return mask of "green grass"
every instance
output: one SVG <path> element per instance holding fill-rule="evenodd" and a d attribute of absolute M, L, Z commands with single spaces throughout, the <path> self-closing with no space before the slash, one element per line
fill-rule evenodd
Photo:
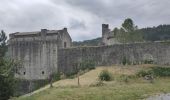
<path fill-rule="evenodd" d="M 132 100 L 143 99 L 150 95 L 152 95 L 156 93 L 165 93 L 170 92 L 170 78 L 164 78 L 166 79 L 160 78 L 162 79 L 156 79 L 154 83 L 144 82 L 144 81 L 133 83 L 132 82 L 128 83 L 115 83 L 99 87 L 66 87 L 50 88 L 44 91 L 42 91 L 29 97 L 22 97 L 15 100 Z"/>
<path fill-rule="evenodd" d="M 36 93 L 31 96 L 28 96 L 16 98 L 16 100 L 140 100 L 148 97 L 149 96 L 154 95 L 160 93 L 169 93 L 170 91 L 170 77 L 159 77 L 155 79 L 153 83 L 151 83 L 145 80 L 142 79 L 144 78 L 130 78 L 128 82 L 119 81 L 118 82 L 116 78 L 114 81 L 108 82 L 104 82 L 104 86 L 91 86 L 83 85 L 79 87 L 75 86 L 57 86 L 53 88 L 49 88 L 42 91 Z M 84 77 L 94 73 L 96 70 L 96 72 L 100 70 L 98 69 L 95 70 L 87 73 L 88 74 L 81 77 Z M 124 70 L 123 73 L 127 71 L 125 70 Z M 115 69 L 116 71 L 116 68 L 112 68 Z M 117 73 L 117 72 L 118 71 L 114 72 Z"/>

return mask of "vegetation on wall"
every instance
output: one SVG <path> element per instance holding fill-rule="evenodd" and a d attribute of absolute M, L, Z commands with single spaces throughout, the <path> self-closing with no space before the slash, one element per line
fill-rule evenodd
<path fill-rule="evenodd" d="M 90 70 L 95 69 L 95 65 L 94 61 L 90 60 L 84 60 L 86 61 L 82 61 L 80 64 L 80 70 L 86 70 L 86 69 Z"/>
<path fill-rule="evenodd" d="M 78 63 L 75 63 L 74 66 L 73 71 L 69 73 L 66 74 L 66 76 L 70 76 L 68 77 L 75 75 L 79 72 L 82 71 L 95 69 L 95 65 L 94 61 L 90 60 L 84 60 Z"/>

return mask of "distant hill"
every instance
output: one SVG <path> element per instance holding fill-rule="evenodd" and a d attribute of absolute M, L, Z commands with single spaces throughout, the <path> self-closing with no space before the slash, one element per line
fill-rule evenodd
<path fill-rule="evenodd" d="M 143 37 L 145 41 L 161 41 L 170 40 L 170 25 L 160 25 L 156 27 L 151 27 L 139 29 L 140 30 L 136 31 L 140 33 L 143 34 Z M 95 39 L 90 40 L 86 40 L 81 42 L 74 41 L 73 44 L 73 46 L 96 46 L 100 44 L 101 43 L 101 39 L 103 38 L 100 37 Z"/>
<path fill-rule="evenodd" d="M 80 40 L 79 42 L 75 41 L 73 42 L 73 46 L 96 46 L 100 44 L 101 43 L 101 39 L 103 38 L 100 37 L 95 39 L 90 40 L 86 40 L 81 42 Z"/>
<path fill-rule="evenodd" d="M 170 40 L 170 25 L 159 25 L 158 27 L 146 28 L 141 29 L 138 31 L 142 34 L 143 34 L 145 40 L 148 41 L 159 41 Z"/>

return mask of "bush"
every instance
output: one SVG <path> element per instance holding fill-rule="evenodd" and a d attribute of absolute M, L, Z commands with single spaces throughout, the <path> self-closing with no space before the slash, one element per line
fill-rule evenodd
<path fill-rule="evenodd" d="M 168 67 L 153 67 L 149 70 L 142 70 L 137 73 L 137 76 L 141 77 L 145 77 L 147 75 L 151 75 L 155 76 L 164 77 L 170 76 L 170 68 Z"/>
<path fill-rule="evenodd" d="M 165 77 L 170 76 L 170 68 L 168 67 L 153 67 L 152 70 L 153 71 L 155 76 Z"/>
<path fill-rule="evenodd" d="M 53 80 L 56 81 L 60 80 L 60 75 L 61 77 L 60 73 L 56 72 L 54 73 L 53 74 Z"/>
<path fill-rule="evenodd" d="M 102 81 L 111 81 L 112 79 L 112 75 L 108 70 L 104 70 L 100 72 L 102 73 L 99 74 L 99 79 Z"/>
<path fill-rule="evenodd" d="M 129 81 L 129 76 L 125 75 L 121 75 L 119 78 L 119 81 L 122 82 L 128 83 Z"/>
<path fill-rule="evenodd" d="M 73 72 L 65 73 L 65 74 L 67 78 L 71 79 L 75 78 L 75 75 L 77 75 L 78 71 L 71 71 Z"/>
<path fill-rule="evenodd" d="M 153 75 L 155 73 L 151 70 L 140 70 L 139 73 L 138 71 L 136 75 L 139 77 L 145 77 L 147 75 Z"/>

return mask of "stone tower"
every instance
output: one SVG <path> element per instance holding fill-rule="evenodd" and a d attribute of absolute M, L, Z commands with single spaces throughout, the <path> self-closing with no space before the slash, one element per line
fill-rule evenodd
<path fill-rule="evenodd" d="M 108 24 L 102 24 L 102 45 L 106 45 L 107 39 L 107 35 L 110 31 L 109 26 Z"/>
<path fill-rule="evenodd" d="M 109 29 L 109 24 L 102 24 L 102 45 L 110 45 L 119 44 L 119 43 L 116 39 L 114 32 Z"/>
<path fill-rule="evenodd" d="M 53 30 L 41 29 L 41 31 L 31 32 L 18 32 L 10 34 L 10 38 L 8 42 L 9 44 L 9 51 L 11 58 L 21 63 L 19 71 L 19 74 L 14 75 L 18 78 L 29 80 L 36 80 L 47 79 L 52 72 L 58 71 L 58 49 L 61 48 L 66 48 L 71 47 L 72 40 L 68 32 L 67 33 L 67 28 L 65 28 L 61 30 Z"/>

